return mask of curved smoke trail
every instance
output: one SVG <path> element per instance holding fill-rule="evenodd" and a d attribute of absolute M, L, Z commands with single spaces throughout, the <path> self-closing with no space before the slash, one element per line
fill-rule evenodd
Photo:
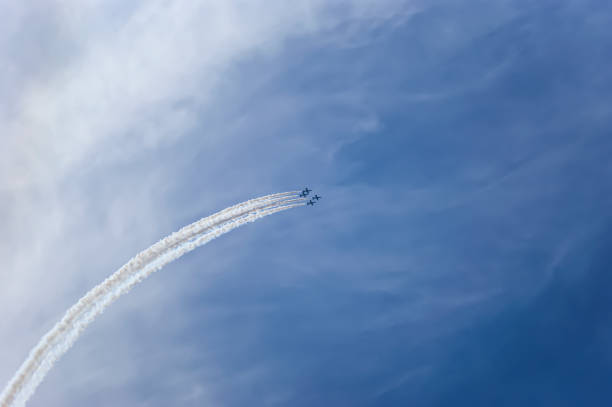
<path fill-rule="evenodd" d="M 40 340 L 0 395 L 0 407 L 23 406 L 58 359 L 73 345 L 85 328 L 115 300 L 151 274 L 185 254 L 225 233 L 243 225 L 272 214 L 299 206 L 303 206 L 305 200 L 298 197 L 298 190 L 256 198 L 230 207 L 193 223 L 166 237 L 138 254 L 101 283 L 92 289 L 67 311 L 62 319 Z"/>

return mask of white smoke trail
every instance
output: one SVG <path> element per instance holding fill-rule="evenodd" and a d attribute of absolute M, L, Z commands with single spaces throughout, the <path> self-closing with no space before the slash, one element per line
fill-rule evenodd
<path fill-rule="evenodd" d="M 287 198 L 291 198 L 295 192 L 270 195 L 245 202 L 234 206 L 196 222 L 163 239 L 144 251 L 140 253 L 102 283 L 93 289 L 83 297 L 67 312 L 62 320 L 42 339 L 37 347 L 32 352 L 20 370 L 21 374 L 16 377 L 15 384 L 19 385 L 32 373 L 32 369 L 36 369 L 37 364 L 44 356 L 58 335 L 62 334 L 74 321 L 77 316 L 82 314 L 87 306 L 93 302 L 98 296 L 103 295 L 113 286 L 118 284 L 127 276 L 141 268 L 146 264 L 186 239 L 192 238 L 194 234 L 201 233 L 226 221 L 236 216 L 241 216 L 253 209 L 268 206 L 277 202 L 281 202 Z"/>
<path fill-rule="evenodd" d="M 295 207 L 304 205 L 304 199 L 297 198 L 297 191 L 270 195 L 236 205 L 193 223 L 166 237 L 140 253 L 96 287 L 91 290 L 66 312 L 64 316 L 39 342 L 0 395 L 0 407 L 23 406 L 57 360 L 72 346 L 84 329 L 114 301 L 120 296 L 126 293 L 136 284 L 174 260 L 217 237 L 247 223 L 275 213 Z"/>

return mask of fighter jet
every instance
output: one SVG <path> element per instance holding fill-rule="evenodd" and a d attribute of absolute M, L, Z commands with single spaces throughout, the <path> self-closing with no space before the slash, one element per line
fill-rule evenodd
<path fill-rule="evenodd" d="M 301 193 L 301 194 L 299 195 L 304 197 L 308 195 L 312 190 L 310 190 L 310 189 L 306 187 Z"/>
<path fill-rule="evenodd" d="M 311 198 L 318 201 L 321 197 L 315 194 L 316 195 Z"/>
<path fill-rule="evenodd" d="M 307 205 L 309 205 L 313 206 L 314 204 L 315 203 L 311 200 L 310 199 L 307 203 Z"/>

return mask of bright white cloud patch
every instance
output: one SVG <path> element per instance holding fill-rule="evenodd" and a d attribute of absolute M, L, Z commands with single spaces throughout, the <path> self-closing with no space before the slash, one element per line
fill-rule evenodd
<path fill-rule="evenodd" d="M 12 94 L 10 114 L 0 125 L 9 145 L 3 152 L 2 185 L 16 187 L 39 181 L 49 181 L 68 172 L 72 165 L 84 159 L 107 159 L 99 152 L 102 146 L 112 149 L 111 159 L 125 159 L 141 150 L 172 142 L 197 123 L 196 109 L 215 102 L 214 87 L 230 65 L 256 53 L 275 53 L 289 37 L 329 33 L 337 24 L 349 22 L 343 36 L 355 36 L 357 30 L 386 23 L 390 17 L 406 15 L 406 6 L 397 2 L 340 2 L 330 6 L 326 1 L 286 2 L 227 2 L 223 1 L 183 2 L 144 2 L 135 9 L 119 4 L 99 4 L 84 6 L 77 2 L 49 7 L 54 22 L 48 39 L 46 31 L 24 42 L 24 48 L 40 42 L 40 48 L 51 47 L 66 55 L 52 55 L 34 62 L 44 67 L 36 69 L 45 73 L 33 78 L 22 78 L 22 86 Z M 22 16 L 23 25 L 15 25 L 5 38 L 14 38 L 18 45 L 22 36 L 29 36 L 29 20 L 36 24 L 45 16 L 27 17 L 29 10 L 18 9 L 14 14 Z M 22 68 L 8 56 L 9 73 L 16 75 Z M 18 49 L 11 43 L 11 54 L 33 51 Z M 189 100 L 191 109 L 180 103 Z M 44 72 L 46 63 L 51 67 L 50 72 Z"/>

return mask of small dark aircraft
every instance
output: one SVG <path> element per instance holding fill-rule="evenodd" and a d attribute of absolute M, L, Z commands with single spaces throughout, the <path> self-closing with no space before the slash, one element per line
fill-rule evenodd
<path fill-rule="evenodd" d="M 303 193 L 305 197 L 307 195 L 313 190 L 310 190 L 310 189 L 306 187 L 302 192 L 302 195 Z"/>
<path fill-rule="evenodd" d="M 318 201 L 321 197 L 315 194 L 316 195 L 311 198 Z"/>
<path fill-rule="evenodd" d="M 310 199 L 307 203 L 307 205 L 309 205 L 313 206 L 314 204 L 315 203 L 311 200 Z"/>

